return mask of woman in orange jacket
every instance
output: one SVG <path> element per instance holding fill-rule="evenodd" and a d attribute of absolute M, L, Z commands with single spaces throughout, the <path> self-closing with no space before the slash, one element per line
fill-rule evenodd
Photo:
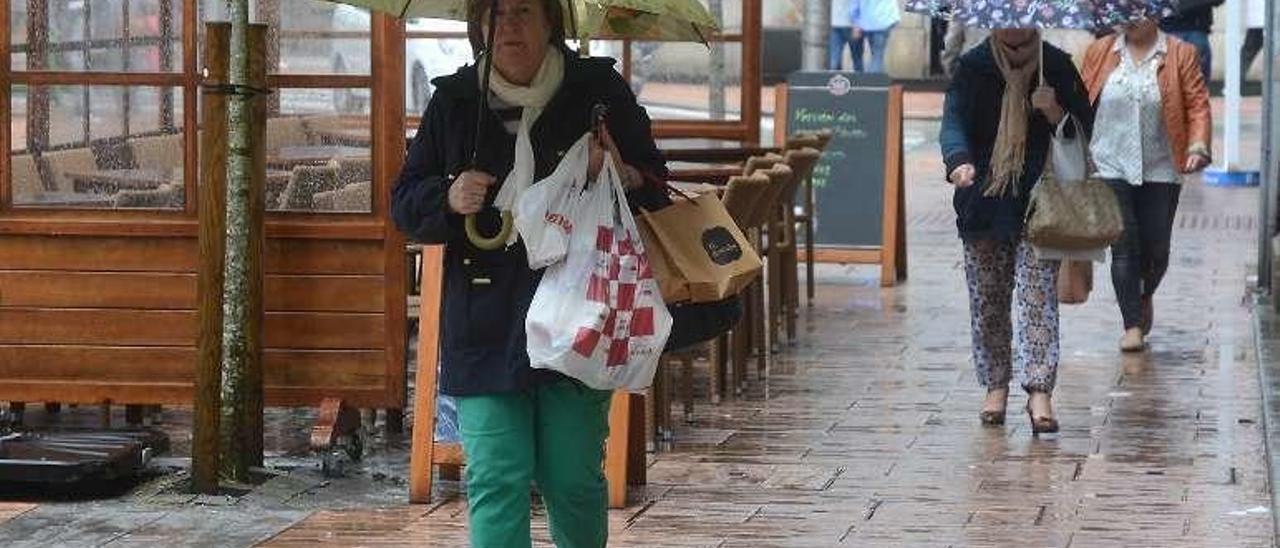
<path fill-rule="evenodd" d="M 1098 40 L 1087 49 L 1082 74 L 1096 116 L 1090 151 L 1098 174 L 1116 191 L 1125 220 L 1124 236 L 1112 246 L 1112 279 L 1125 328 L 1120 344 L 1123 352 L 1143 351 L 1153 318 L 1152 298 L 1168 266 L 1172 228 L 1183 176 L 1200 171 L 1211 163 L 1211 113 L 1208 93 L 1194 46 L 1161 32 L 1155 21 L 1147 19 L 1129 23 L 1118 33 Z"/>

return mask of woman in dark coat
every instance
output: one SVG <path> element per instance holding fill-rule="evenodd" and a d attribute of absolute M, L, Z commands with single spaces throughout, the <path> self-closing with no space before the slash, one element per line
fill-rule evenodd
<path fill-rule="evenodd" d="M 1003 424 L 1014 361 L 1023 372 L 1022 386 L 1029 394 L 1027 410 L 1035 433 L 1058 431 L 1050 399 L 1056 380 L 1059 350 L 1056 285 L 1058 261 L 1040 260 L 1023 237 L 1023 223 L 1032 189 L 1042 174 L 1053 134 L 1071 138 L 1076 130 L 1091 131 L 1092 116 L 1085 89 L 1069 55 L 1050 45 L 1042 43 L 1038 31 L 1026 29 L 1001 29 L 961 58 L 946 98 L 940 142 L 949 180 L 956 187 L 954 202 L 960 236 L 964 242 L 965 270 L 969 289 L 974 362 L 978 379 L 989 390 L 980 417 L 985 425 Z M 1041 47 L 1043 51 L 1043 85 L 1039 84 Z M 1011 305 L 1017 318 L 1011 322 Z"/>
<path fill-rule="evenodd" d="M 466 458 L 472 546 L 530 547 L 530 485 L 535 482 L 547 506 L 553 539 L 561 547 L 604 547 L 607 536 L 607 489 L 601 470 L 611 392 L 593 390 L 558 373 L 530 368 L 526 349 L 525 318 L 542 273 L 529 268 L 523 244 L 517 240 L 490 252 L 471 244 L 464 231 L 465 215 L 477 215 L 480 233 L 494 235 L 503 223 L 493 204 L 502 188 L 513 184 L 515 191 L 549 175 L 572 145 L 592 128 L 592 108 L 599 103 L 609 108 L 604 128 L 592 142 L 590 173 L 597 174 L 606 153 L 618 160 L 631 205 L 656 209 L 666 204 L 664 191 L 645 182 L 665 180 L 666 166 L 652 139 L 649 118 L 609 59 L 580 58 L 564 46 L 563 16 L 558 0 L 500 0 L 494 57 L 493 90 L 485 111 L 478 159 L 471 161 L 481 97 L 479 71 L 472 65 L 435 81 L 437 90 L 427 108 L 393 195 L 393 215 L 398 227 L 417 242 L 446 245 L 441 335 L 441 392 L 457 398 L 461 433 Z M 490 0 L 480 0 L 469 8 L 469 29 L 474 47 L 481 51 Z"/>

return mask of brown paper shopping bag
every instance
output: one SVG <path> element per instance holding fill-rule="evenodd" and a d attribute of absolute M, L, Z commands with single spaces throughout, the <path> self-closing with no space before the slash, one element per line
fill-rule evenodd
<path fill-rule="evenodd" d="M 658 283 L 664 302 L 671 304 L 676 303 L 689 302 L 691 297 L 688 283 L 671 263 L 664 250 L 653 231 L 642 215 L 637 220 L 637 225 L 654 276 Z"/>
<path fill-rule="evenodd" d="M 730 216 L 719 198 L 709 193 L 691 199 L 676 198 L 672 205 L 657 211 L 641 213 L 640 221 L 642 236 L 647 232 L 646 249 L 667 302 L 680 302 L 684 300 L 695 303 L 720 301 L 740 292 L 760 274 L 763 265 L 759 256 Z M 663 268 L 670 269 L 665 276 L 658 271 Z M 667 295 L 669 287 L 673 294 Z"/>
<path fill-rule="evenodd" d="M 1072 260 L 1068 259 L 1061 262 L 1057 285 L 1059 302 L 1065 304 L 1081 304 L 1086 302 L 1091 291 L 1093 283 L 1093 262 L 1086 260 Z"/>

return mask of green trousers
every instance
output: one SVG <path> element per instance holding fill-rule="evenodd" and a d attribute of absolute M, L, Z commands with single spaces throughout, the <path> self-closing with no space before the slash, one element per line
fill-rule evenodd
<path fill-rule="evenodd" d="M 465 455 L 471 543 L 474 548 L 521 548 L 530 546 L 530 488 L 534 481 L 546 505 L 553 541 L 560 548 L 603 548 L 607 541 L 607 485 L 601 467 L 608 430 L 608 414 L 612 393 L 590 389 L 575 381 L 565 380 L 514 393 L 458 398 L 459 425 Z"/>

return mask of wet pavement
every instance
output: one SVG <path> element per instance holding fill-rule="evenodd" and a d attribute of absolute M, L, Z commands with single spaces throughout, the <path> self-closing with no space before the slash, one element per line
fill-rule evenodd
<path fill-rule="evenodd" d="M 969 328 L 958 241 L 935 146 L 936 121 L 908 122 L 908 243 L 911 279 L 899 288 L 881 289 L 873 267 L 824 267 L 816 305 L 802 317 L 801 340 L 771 361 L 768 380 L 753 382 L 746 394 L 713 406 L 700 397 L 690 423 L 677 421 L 673 443 L 649 456 L 648 485 L 633 494 L 628 509 L 611 512 L 611 546 L 1096 546 L 1213 547 L 1274 545 L 1258 363 L 1247 285 L 1255 259 L 1256 190 L 1206 187 L 1191 181 L 1183 191 L 1170 272 L 1156 300 L 1156 321 L 1149 353 L 1123 357 L 1117 349 L 1120 326 L 1106 267 L 1097 268 L 1095 291 L 1086 305 L 1063 308 L 1062 364 L 1055 401 L 1063 433 L 1034 438 L 1015 392 L 1006 427 L 983 428 L 976 418 L 983 393 L 969 364 Z M 439 482 L 435 505 L 407 506 L 405 438 L 378 437 L 371 460 L 342 480 L 320 478 L 314 461 L 281 449 L 270 463 L 280 475 L 238 500 L 174 495 L 159 478 L 119 498 L 28 506 L 0 502 L 0 546 L 98 545 L 319 546 L 465 546 L 466 502 L 458 482 Z M 279 448 L 292 444 L 307 413 L 276 414 Z M 550 542 L 540 508 L 534 525 L 540 543 Z M 170 429 L 181 432 L 182 412 L 172 412 Z M 694 382 L 705 391 L 705 368 Z"/>

